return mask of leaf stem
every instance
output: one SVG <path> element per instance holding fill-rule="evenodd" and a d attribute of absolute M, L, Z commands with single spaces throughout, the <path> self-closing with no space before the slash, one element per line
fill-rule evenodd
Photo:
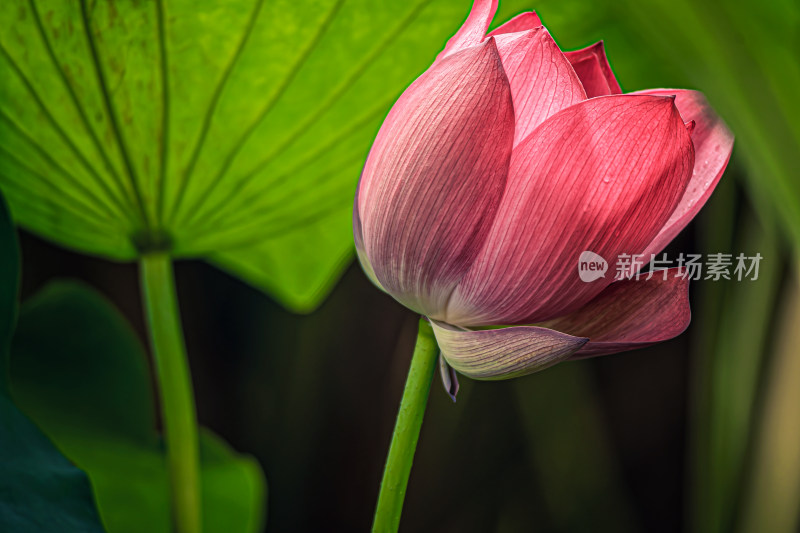
<path fill-rule="evenodd" d="M 167 253 L 154 253 L 144 255 L 141 260 L 141 283 L 160 396 L 169 476 L 174 530 L 178 533 L 199 533 L 201 529 L 201 517 L 198 448 L 198 434 L 194 399 L 176 295 L 171 258 Z"/>
<path fill-rule="evenodd" d="M 398 530 L 404 498 L 432 381 L 438 353 L 438 347 L 430 324 L 423 316 L 420 320 L 416 343 L 391 442 L 383 476 L 372 529 L 373 533 L 392 533 Z"/>

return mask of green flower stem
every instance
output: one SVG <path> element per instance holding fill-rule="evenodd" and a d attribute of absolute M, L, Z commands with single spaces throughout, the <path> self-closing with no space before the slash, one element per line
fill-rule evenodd
<path fill-rule="evenodd" d="M 193 392 L 180 320 L 171 259 L 168 254 L 162 253 L 145 254 L 141 260 L 141 282 L 160 396 L 167 453 L 167 463 L 170 481 L 173 524 L 176 533 L 199 533 L 201 529 L 201 517 L 197 422 Z"/>
<path fill-rule="evenodd" d="M 398 530 L 406 489 L 437 360 L 438 348 L 430 323 L 424 318 L 420 318 L 417 339 L 386 463 L 372 529 L 373 533 L 392 533 Z"/>

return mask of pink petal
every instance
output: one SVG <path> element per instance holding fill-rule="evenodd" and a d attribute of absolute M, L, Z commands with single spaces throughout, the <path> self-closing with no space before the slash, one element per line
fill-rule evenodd
<path fill-rule="evenodd" d="M 718 117 L 700 92 L 690 90 L 672 89 L 658 89 L 638 92 L 634 94 L 665 95 L 675 95 L 675 103 L 685 122 L 695 121 L 691 136 L 695 151 L 695 163 L 691 179 L 681 200 L 665 225 L 643 253 L 649 258 L 651 254 L 656 254 L 663 250 L 697 214 L 709 198 L 720 179 L 728 163 L 732 151 L 734 136 L 722 120 Z"/>
<path fill-rule="evenodd" d="M 546 328 L 531 326 L 522 326 L 485 330 L 462 330 L 446 323 L 431 321 L 436 338 L 443 355 L 449 365 L 457 371 L 475 379 L 488 380 L 507 379 L 537 372 L 568 358 L 582 347 L 589 339 L 576 337 Z"/>
<path fill-rule="evenodd" d="M 438 61 L 457 51 L 480 44 L 486 38 L 486 33 L 497 10 L 498 0 L 474 0 L 471 10 L 467 18 L 455 35 L 448 41 L 444 49 L 437 58 Z"/>
<path fill-rule="evenodd" d="M 373 284 L 382 290 L 385 290 L 377 279 L 370 262 L 366 255 L 364 247 L 362 226 L 359 214 L 359 199 L 360 180 L 356 188 L 356 192 L 354 201 L 353 220 L 354 242 L 358 260 L 364 272 Z"/>
<path fill-rule="evenodd" d="M 644 347 L 673 338 L 682 333 L 689 325 L 691 318 L 688 293 L 689 281 L 687 277 L 677 276 L 682 269 L 674 268 L 655 272 L 652 278 L 646 280 L 646 273 L 639 280 L 629 279 L 613 283 L 586 305 L 572 314 L 546 322 L 541 325 L 574 335 L 587 337 L 591 340 L 572 358 L 602 355 Z"/>
<path fill-rule="evenodd" d="M 524 12 L 514 17 L 489 33 L 489 36 L 494 36 L 502 34 L 520 32 L 543 26 L 539 18 L 535 12 Z"/>
<path fill-rule="evenodd" d="M 527 32 L 502 34 L 496 37 L 499 52 L 510 83 L 516 118 L 515 144 L 521 142 L 540 124 L 549 117 L 562 109 L 586 99 L 586 94 L 577 75 L 566 58 L 545 28 L 540 26 Z"/>
<path fill-rule="evenodd" d="M 406 90 L 389 113 L 374 143 L 363 171 L 358 196 L 358 207 L 364 251 L 381 286 L 407 307 L 432 317 L 442 316 L 447 298 L 469 267 L 485 239 L 504 190 L 513 140 L 514 120 L 510 90 L 494 41 L 491 37 L 484 44 L 458 52 L 436 63 Z"/>
<path fill-rule="evenodd" d="M 587 100 L 565 109 L 550 118 L 514 149 L 504 198 L 482 251 L 450 298 L 446 322 L 462 325 L 519 324 L 550 319 L 575 310 L 593 298 L 610 283 L 616 273 L 619 253 L 640 254 L 664 225 L 680 199 L 689 180 L 694 160 L 691 138 L 671 98 L 640 95 L 614 95 Z M 587 284 L 578 277 L 578 258 L 583 251 L 593 251 L 609 261 L 609 269 L 606 277 Z"/>
<path fill-rule="evenodd" d="M 602 41 L 583 49 L 563 53 L 572 65 L 583 85 L 589 98 L 600 96 L 623 93 L 611 68 Z"/>

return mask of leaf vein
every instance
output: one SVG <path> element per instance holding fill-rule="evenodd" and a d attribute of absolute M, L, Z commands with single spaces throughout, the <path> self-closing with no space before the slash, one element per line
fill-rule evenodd
<path fill-rule="evenodd" d="M 300 123 L 279 147 L 261 163 L 256 167 L 260 169 L 267 165 L 301 137 L 308 130 L 309 126 L 327 112 L 347 91 L 352 85 L 368 68 L 372 62 L 406 30 L 408 26 L 419 14 L 426 5 L 427 1 L 421 1 L 414 5 L 406 17 L 401 20 L 386 36 L 356 67 L 331 93 L 329 97 L 304 121 Z M 256 174 L 251 172 L 239 179 L 224 200 L 202 209 L 203 201 L 196 202 L 197 208 L 189 211 L 190 217 L 187 224 L 192 224 L 197 218 L 201 220 L 208 213 L 216 212 L 251 181 Z M 206 193 L 200 200 L 207 198 L 215 185 L 221 181 L 224 173 L 231 166 L 235 152 L 231 159 Z M 243 139 L 239 146 L 239 150 L 244 145 L 247 139 Z M 248 131 L 247 138 L 254 131 L 255 126 Z"/>
<path fill-rule="evenodd" d="M 121 215 L 130 218 L 130 214 L 123 202 L 128 199 L 122 182 L 115 168 L 112 164 L 106 152 L 103 148 L 95 131 L 91 126 L 84 108 L 80 104 L 75 91 L 57 60 L 52 44 L 45 31 L 37 5 L 35 0 L 29 0 L 29 2 L 40 37 L 45 46 L 50 60 L 61 81 L 65 87 L 75 108 L 92 140 L 108 172 L 118 189 L 119 196 L 113 192 L 101 175 L 92 167 L 90 172 L 107 195 L 118 207 Z"/>
<path fill-rule="evenodd" d="M 81 0 L 81 13 L 84 32 L 86 37 L 97 80 L 102 96 L 103 103 L 109 118 L 130 182 L 143 223 L 146 229 L 151 229 L 143 198 L 127 147 L 125 143 L 116 113 L 111 100 L 111 96 L 100 60 L 96 41 L 91 28 L 90 17 L 87 8 L 87 0 Z"/>
<path fill-rule="evenodd" d="M 219 103 L 223 90 L 249 39 L 263 4 L 263 0 L 258 0 L 251 13 L 239 44 L 216 87 L 202 123 L 198 138 L 193 150 L 191 158 L 184 173 L 169 216 L 170 222 L 179 211 L 189 183 L 199 158 L 200 153 L 211 127 L 211 123 Z"/>
<path fill-rule="evenodd" d="M 50 202 L 53 205 L 60 205 L 62 209 L 72 214 L 86 223 L 96 228 L 104 228 L 103 230 L 98 229 L 98 231 L 105 233 L 104 229 L 108 227 L 108 219 L 99 218 L 96 216 L 89 216 L 91 209 L 85 211 L 72 207 L 71 202 L 58 201 L 57 203 L 52 197 L 48 197 L 46 201 Z M 70 197 L 65 191 L 56 186 L 55 183 L 47 179 L 24 163 L 19 157 L 11 152 L 5 147 L 0 144 L 0 151 L 10 159 L 17 165 L 46 186 L 50 188 L 57 194 L 60 199 L 66 199 Z M 5 182 L 12 185 L 16 181 L 6 176 Z M 79 202 L 86 207 L 90 207 L 92 204 L 87 204 L 83 201 Z M 72 200 L 78 200 L 74 196 Z M 37 145 L 36 149 L 41 150 Z"/>
<path fill-rule="evenodd" d="M 88 172 L 92 173 L 94 170 L 90 163 L 86 160 L 84 154 L 77 148 L 61 126 L 57 121 L 36 91 L 31 82 L 27 78 L 2 44 L 0 42 L 0 52 L 15 72 L 46 117 L 59 135 L 79 159 Z M 116 218 L 114 209 L 107 204 L 105 200 L 101 198 L 88 189 L 83 189 L 97 204 L 105 209 L 112 219 Z M 3 116 L 10 120 L 9 116 L 2 112 Z M 12 120 L 12 124 L 16 125 Z"/>
<path fill-rule="evenodd" d="M 161 141 L 160 145 L 161 157 L 158 184 L 156 215 L 156 222 L 161 227 L 165 200 L 168 159 L 169 155 L 169 140 L 170 130 L 169 126 L 170 104 L 170 93 L 168 73 L 168 62 L 166 40 L 165 15 L 165 0 L 158 0 L 156 7 L 157 14 L 158 34 L 162 88 L 162 108 Z"/>
<path fill-rule="evenodd" d="M 193 216 L 211 195 L 231 166 L 246 142 L 279 100 L 316 47 L 319 42 L 328 29 L 345 0 L 337 0 L 316 33 L 282 82 L 279 88 L 253 123 L 247 129 L 226 158 L 222 166 L 210 183 L 206 190 L 202 192 L 192 206 L 187 212 L 189 217 L 187 224 L 191 224 L 194 218 Z"/>

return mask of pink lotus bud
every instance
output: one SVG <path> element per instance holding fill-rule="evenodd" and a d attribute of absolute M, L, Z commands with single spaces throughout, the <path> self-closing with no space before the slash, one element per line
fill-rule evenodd
<path fill-rule="evenodd" d="M 530 373 L 571 357 L 607 354 L 653 344 L 679 335 L 689 324 L 688 278 L 674 275 L 615 281 L 619 257 L 657 254 L 686 226 L 708 199 L 728 163 L 734 138 L 697 91 L 674 89 L 622 94 L 600 43 L 578 51 L 563 53 L 534 13 L 524 13 L 486 35 L 497 2 L 476 0 L 468 18 L 430 68 L 399 97 L 379 132 L 363 170 L 354 207 L 355 240 L 360 261 L 371 280 L 401 303 L 430 318 L 445 359 L 457 371 L 480 379 L 497 379 Z M 577 268 L 580 255 L 586 251 L 608 262 L 600 273 L 582 279 Z M 510 327 L 474 329 L 495 324 Z"/>

